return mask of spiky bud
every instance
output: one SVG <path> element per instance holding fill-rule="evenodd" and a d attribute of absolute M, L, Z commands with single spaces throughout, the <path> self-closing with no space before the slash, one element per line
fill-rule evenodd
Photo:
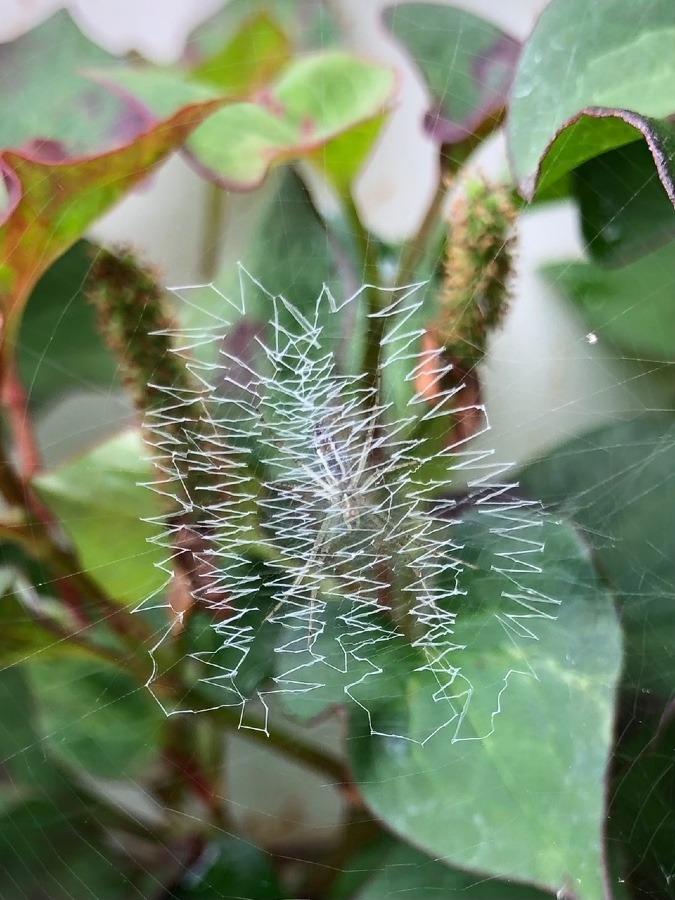
<path fill-rule="evenodd" d="M 517 213 L 507 188 L 501 185 L 493 185 L 482 179 L 476 179 L 468 184 L 464 194 L 455 200 L 450 213 L 449 236 L 442 284 L 437 297 L 437 311 L 430 328 L 450 358 L 461 362 L 464 369 L 473 366 L 484 357 L 488 335 L 502 323 L 508 304 L 510 282 L 513 264 L 513 228 Z"/>

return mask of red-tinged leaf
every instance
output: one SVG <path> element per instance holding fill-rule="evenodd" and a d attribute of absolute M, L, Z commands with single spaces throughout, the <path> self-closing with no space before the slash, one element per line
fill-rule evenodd
<path fill-rule="evenodd" d="M 101 155 L 85 157 L 67 157 L 50 146 L 32 154 L 6 151 L 0 155 L 0 171 L 4 177 L 9 201 L 0 220 L 0 311 L 5 329 L 11 335 L 19 320 L 22 309 L 35 283 L 51 263 L 80 238 L 89 224 L 109 208 L 142 179 L 195 129 L 221 102 L 214 100 L 185 106 L 168 119 L 158 122 L 128 143 Z"/>
<path fill-rule="evenodd" d="M 80 30 L 66 11 L 62 10 L 32 30 L 11 42 L 0 45 L 0 90 L 3 96 L 3 111 L 0 120 L 0 147 L 24 150 L 28 152 L 45 145 L 64 155 L 81 155 L 99 152 L 132 139 L 148 125 L 148 117 L 142 108 L 127 97 L 117 96 L 82 76 L 82 69 L 110 65 L 115 58 L 90 41 Z"/>
<path fill-rule="evenodd" d="M 408 51 L 417 65 L 431 93 L 432 105 L 425 118 L 425 129 L 439 144 L 452 145 L 464 143 L 478 133 L 486 133 L 500 123 L 520 52 L 519 42 L 486 21 L 462 9 L 435 3 L 398 3 L 385 9 L 384 18 L 387 28 Z"/>
<path fill-rule="evenodd" d="M 273 166 L 293 159 L 307 157 L 345 133 L 381 116 L 389 101 L 395 85 L 395 75 L 390 69 L 362 61 L 340 50 L 313 54 L 295 61 L 276 82 L 257 94 L 253 101 L 229 103 L 211 116 L 189 139 L 187 147 L 194 164 L 208 177 L 230 190 L 252 190 L 260 184 Z M 146 67 L 121 69 L 97 74 L 102 80 L 132 95 L 156 115 L 166 115 L 177 106 L 219 96 L 211 87 L 188 79 L 183 73 Z M 363 158 L 363 134 L 355 146 L 345 151 L 353 162 Z M 352 164 L 343 160 L 336 178 L 341 184 Z"/>

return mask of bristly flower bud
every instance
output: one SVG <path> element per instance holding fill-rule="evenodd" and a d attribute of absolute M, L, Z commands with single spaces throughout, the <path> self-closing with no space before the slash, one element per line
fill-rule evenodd
<path fill-rule="evenodd" d="M 162 423 L 164 438 L 153 461 L 161 478 L 177 478 L 177 485 L 169 498 L 171 506 L 167 518 L 171 525 L 172 559 L 178 586 L 169 597 L 174 612 L 181 613 L 190 608 L 196 594 L 211 589 L 211 568 L 207 561 L 209 530 L 192 516 L 192 497 L 199 495 L 207 502 L 222 494 L 221 481 L 197 462 L 211 448 L 212 422 L 204 413 L 202 390 L 191 375 L 181 354 L 174 351 L 171 335 L 177 333 L 178 325 L 168 308 L 157 274 L 152 268 L 139 263 L 130 247 L 118 247 L 115 252 L 102 249 L 97 253 L 88 278 L 86 289 L 88 299 L 97 308 L 99 328 L 107 344 L 117 359 L 123 378 L 146 429 L 155 429 L 158 418 Z M 167 392 L 172 395 L 182 411 L 178 416 L 167 413 Z"/>
<path fill-rule="evenodd" d="M 509 291 L 513 262 L 513 229 L 517 213 L 508 189 L 502 185 L 493 185 L 481 178 L 469 183 L 463 196 L 456 200 L 450 212 L 448 247 L 444 267 L 444 276 L 437 300 L 437 313 L 429 327 L 450 358 L 462 364 L 462 368 L 469 369 L 484 358 L 488 335 L 502 323 L 508 305 Z"/>
<path fill-rule="evenodd" d="M 149 267 L 138 262 L 130 248 L 121 245 L 114 252 L 104 249 L 98 250 L 88 277 L 86 291 L 88 299 L 97 308 L 99 328 L 108 346 L 117 359 L 124 381 L 132 396 L 138 412 L 146 415 L 166 404 L 166 395 L 153 386 L 162 385 L 177 389 L 188 389 L 190 380 L 182 359 L 171 351 L 169 334 L 176 331 L 176 323 L 169 313 L 158 282 L 158 274 Z"/>

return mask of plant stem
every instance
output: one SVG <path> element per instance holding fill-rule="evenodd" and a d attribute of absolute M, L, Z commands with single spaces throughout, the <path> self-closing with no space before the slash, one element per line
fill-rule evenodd
<path fill-rule="evenodd" d="M 28 410 L 28 398 L 18 372 L 13 348 L 5 347 L 3 352 L 2 369 L 2 404 L 7 412 L 9 427 L 19 464 L 21 480 L 29 481 L 42 467 L 40 453 Z"/>
<path fill-rule="evenodd" d="M 209 700 L 203 697 L 197 688 L 182 693 L 180 698 L 196 711 L 200 710 L 214 721 L 231 730 L 237 731 L 243 739 L 277 751 L 314 770 L 339 786 L 348 786 L 351 782 L 347 767 L 340 761 L 316 748 L 306 744 L 289 732 L 279 728 L 265 730 L 265 723 L 262 717 L 249 713 L 242 716 L 238 711 L 224 707 L 211 709 Z"/>
<path fill-rule="evenodd" d="M 446 180 L 442 176 L 433 198 L 417 231 L 413 237 L 405 246 L 401 255 L 395 281 L 395 287 L 401 288 L 407 285 L 414 276 L 415 270 L 429 252 L 429 241 L 438 223 L 447 194 Z"/>
<path fill-rule="evenodd" d="M 223 232 L 224 213 L 227 205 L 227 194 L 224 188 L 212 182 L 206 182 L 205 214 L 203 220 L 203 230 L 199 265 L 200 277 L 207 282 L 211 282 L 217 274 L 220 261 L 220 238 Z"/>

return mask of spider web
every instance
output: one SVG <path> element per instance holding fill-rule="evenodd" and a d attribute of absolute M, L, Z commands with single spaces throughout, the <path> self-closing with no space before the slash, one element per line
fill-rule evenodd
<path fill-rule="evenodd" d="M 529 456 L 571 432 L 580 431 L 602 421 L 612 421 L 638 409 L 672 408 L 672 394 L 667 385 L 653 378 L 660 366 L 653 360 L 639 358 L 618 360 L 618 355 L 603 345 L 602 332 L 590 335 L 587 344 L 575 316 L 552 305 L 550 296 L 542 296 L 543 288 L 528 271 L 519 286 L 519 301 L 505 333 L 495 341 L 483 375 L 493 429 L 478 436 L 477 446 L 485 448 L 470 458 L 458 447 L 453 475 L 460 482 L 468 479 L 478 507 L 486 510 L 488 516 L 504 515 L 496 520 L 512 537 L 514 551 L 518 546 L 515 535 L 528 510 L 510 507 L 494 491 L 497 484 L 511 484 L 507 470 L 501 472 L 491 448 L 499 448 L 499 458 L 521 458 Z M 283 844 L 289 833 L 302 831 L 302 820 L 313 807 L 306 796 L 327 786 L 306 771 L 293 781 L 287 769 L 274 769 L 272 780 L 261 785 L 260 771 L 273 768 L 274 758 L 270 753 L 257 757 L 233 740 L 231 768 L 233 790 L 230 795 L 230 806 L 261 845 Z M 173 206 L 148 227 L 144 219 L 140 226 L 112 215 L 100 232 L 118 239 L 131 233 L 141 246 L 148 246 L 153 257 L 159 259 L 179 280 L 190 263 L 169 249 L 201 232 L 196 212 L 187 227 L 183 205 L 178 216 Z M 392 883 L 385 887 L 381 881 L 363 896 L 379 897 L 391 894 L 418 898 L 423 890 L 437 895 L 444 878 L 452 880 L 447 892 L 463 890 L 468 895 L 485 887 L 485 877 L 467 872 L 458 885 L 455 873 L 441 862 L 433 862 L 411 850 L 409 856 L 387 871 Z M 117 415 L 113 395 L 100 391 L 88 394 L 90 404 L 83 413 L 82 395 L 77 397 L 75 413 L 68 417 L 61 411 L 44 420 L 42 428 L 43 442 L 52 458 L 63 456 L 65 446 L 91 442 L 89 424 L 105 400 L 105 423 Z M 570 230 L 570 218 L 555 210 L 539 209 L 524 217 L 521 227 L 527 239 L 527 252 L 531 262 L 579 253 L 576 240 L 566 244 L 562 234 Z M 329 599 L 318 617 L 321 630 L 314 642 L 315 653 L 303 670 L 320 688 L 290 690 L 287 684 L 280 693 L 282 700 L 297 697 L 307 702 L 324 688 L 337 703 L 345 698 L 343 682 L 328 679 L 335 671 L 328 654 L 321 660 L 323 636 L 337 646 L 327 620 L 339 605 Z M 416 172 L 426 171 L 431 158 L 430 147 L 414 145 L 419 110 L 413 110 L 407 122 L 408 143 L 395 141 L 396 163 L 416 160 L 398 180 L 395 200 L 412 207 L 425 193 Z M 511 563 L 501 560 L 501 565 L 515 569 L 514 593 L 521 594 L 518 603 L 503 597 L 505 615 L 501 624 L 496 615 L 492 620 L 502 632 L 509 611 L 523 612 L 524 590 L 535 571 L 524 571 L 524 559 L 534 562 L 542 555 L 537 543 L 537 528 L 526 525 L 533 543 Z M 215 687 L 221 694 L 231 691 L 228 702 L 243 712 L 245 705 L 257 701 L 242 688 L 238 679 L 253 655 L 250 643 L 244 649 L 245 657 L 217 673 Z M 652 589 L 644 576 L 658 581 L 662 556 L 666 548 L 663 534 L 654 543 L 654 559 L 645 570 L 630 541 L 627 563 L 635 568 L 636 601 L 647 606 Z M 460 592 L 450 595 L 457 603 L 457 616 L 451 627 L 458 645 L 467 629 L 467 615 L 462 616 L 461 587 L 471 570 L 461 567 L 466 548 L 456 547 L 454 564 L 448 563 L 448 572 Z M 438 698 L 439 721 L 445 723 L 445 734 L 451 733 L 460 739 L 465 735 L 453 713 L 465 709 L 466 698 L 456 699 Z M 611 542 L 611 518 L 621 513 L 618 500 L 610 502 L 618 476 L 628 477 L 634 467 L 610 474 L 599 485 L 610 507 L 605 530 L 607 543 Z M 9 759 L 3 753 L 3 765 L 23 758 L 30 774 L 38 784 L 42 767 L 34 762 L 35 752 L 42 749 L 25 741 Z M 325 789 L 308 827 L 318 835 L 334 822 L 323 814 L 335 799 Z M 384 200 L 374 217 L 384 233 L 392 221 L 400 220 L 400 215 Z M 460 666 L 454 684 L 466 677 L 465 686 L 477 687 L 479 681 L 461 668 L 462 645 L 449 654 Z M 371 206 L 378 193 L 387 194 L 372 167 L 366 179 Z M 396 688 L 386 681 L 386 672 L 376 672 L 364 682 L 377 685 L 386 692 Z M 633 711 L 620 726 L 625 732 L 642 719 L 643 711 L 637 702 Z M 281 788 L 282 781 L 303 798 L 299 806 L 289 806 Z M 340 458 L 347 463 L 359 459 L 359 452 L 347 438 Z M 320 462 L 311 456 L 313 433 L 308 429 L 304 439 L 310 466 L 320 471 Z M 649 454 L 666 453 L 673 441 L 668 437 L 657 450 L 646 448 L 644 468 L 653 461 Z M 265 625 L 265 629 L 280 625 L 288 632 L 288 626 L 280 622 L 288 605 L 279 608 Z M 91 895 L 86 881 L 73 879 L 72 897 Z M 17 832 L 16 849 L 24 852 L 23 865 L 29 868 L 35 856 L 24 851 L 23 835 Z M 597 502 L 597 494 L 589 492 L 576 505 L 591 510 Z M 520 15 L 523 10 L 498 10 L 491 4 L 483 5 L 491 15 Z M 672 887 L 675 867 L 663 867 L 663 888 Z M 645 620 L 646 632 L 657 633 L 661 624 L 647 613 Z M 350 685 L 360 673 L 359 660 L 351 656 Z M 208 521 L 223 514 L 202 503 Z M 411 668 L 414 655 L 408 643 L 401 649 Z M 491 712 L 499 708 L 500 691 L 493 688 Z M 198 193 L 197 181 L 185 181 L 185 193 Z M 246 783 L 245 770 L 253 768 L 255 787 Z M 57 690 L 67 693 L 74 687 L 70 683 L 56 683 Z M 361 40 L 367 54 L 372 52 L 371 35 Z M 491 485 L 492 499 L 486 499 L 482 491 L 486 481 Z M 645 785 L 645 798 L 658 789 L 656 784 Z M 542 307 L 553 313 L 545 323 L 540 316 Z M 359 434 L 367 442 L 368 425 L 360 425 Z M 519 898 L 529 896 L 527 887 L 516 888 Z M 265 612 L 275 610 L 271 598 L 267 597 Z M 382 643 L 398 646 L 396 634 Z M 195 454 L 194 462 L 203 465 L 204 454 Z M 282 664 L 289 655 L 274 651 Z M 295 849 L 289 850 L 291 860 L 302 855 Z M 251 624 L 255 634 L 260 627 L 258 618 Z M 92 391 L 92 385 L 83 381 L 80 388 Z M 90 819 L 97 819 L 96 807 L 92 807 Z M 91 697 L 91 710 L 95 710 L 98 700 Z M 303 627 L 307 625 L 307 612 L 303 611 Z M 614 449 L 618 458 L 622 449 L 618 444 Z M 654 830 L 654 841 L 658 840 L 660 828 Z M 375 647 L 371 644 L 371 658 L 376 658 Z M 166 474 L 176 482 L 176 472 Z M 210 385 L 213 371 L 205 376 Z M 647 662 L 647 643 L 642 655 Z M 412 886 L 408 889 L 405 879 L 410 878 Z M 357 685 L 351 691 L 359 698 Z M 668 496 L 664 474 L 664 496 Z M 13 884 L 2 889 L 10 893 Z M 513 640 L 523 641 L 523 633 Z M 364 698 L 367 709 L 371 697 Z M 237 653 L 236 641 L 230 644 Z M 300 502 L 308 496 L 301 492 Z M 376 715 L 374 731 L 379 728 Z M 21 698 L 13 698 L 18 707 Z"/>
<path fill-rule="evenodd" d="M 221 324 L 207 330 L 188 330 L 171 335 L 199 387 L 188 392 L 165 387 L 166 407 L 145 423 L 161 475 L 151 487 L 180 508 L 162 514 L 160 543 L 168 550 L 161 599 L 171 595 L 171 581 L 176 578 L 177 538 L 187 516 L 210 543 L 200 554 L 209 571 L 193 591 L 193 600 L 211 615 L 220 646 L 193 656 L 206 670 L 202 681 L 221 693 L 216 705 L 239 707 L 243 724 L 247 705 L 253 697 L 268 713 L 269 695 L 305 695 L 304 712 L 350 701 L 366 711 L 372 732 L 424 743 L 439 730 L 450 727 L 454 741 L 489 735 L 512 669 L 504 672 L 481 725 L 462 729 L 474 691 L 472 672 L 463 666 L 462 608 L 474 604 L 462 576 L 475 566 L 462 561 L 462 548 L 453 542 L 453 527 L 462 516 L 454 485 L 465 483 L 464 505 L 476 503 L 508 545 L 488 566 L 509 583 L 489 600 L 489 613 L 513 642 L 536 639 L 536 619 L 553 620 L 560 599 L 539 594 L 532 576 L 540 573 L 543 547 L 532 502 L 515 498 L 503 466 L 491 463 L 489 452 L 466 449 L 466 441 L 444 442 L 429 455 L 435 425 L 467 410 L 454 407 L 462 385 L 445 389 L 450 368 L 439 350 L 419 351 L 422 284 L 393 293 L 383 311 L 370 316 L 384 319 L 383 355 L 376 386 L 369 387 L 362 372 L 342 373 L 331 339 L 338 322 L 357 321 L 368 286 L 340 302 L 325 287 L 310 310 L 301 310 L 285 297 L 271 294 L 241 267 L 240 296 L 233 300 L 216 291 Z M 375 711 L 384 681 L 387 693 L 395 689 L 389 669 L 402 663 L 409 674 L 429 675 L 437 711 L 429 731 L 382 731 Z M 245 695 L 241 677 L 254 646 L 275 630 L 273 682 Z M 246 299 L 253 285 L 270 310 L 269 328 L 241 327 L 248 313 Z M 430 373 L 437 393 L 431 403 L 415 389 L 416 374 Z M 405 399 L 377 400 L 393 380 L 405 384 Z M 204 296 L 204 286 L 175 290 L 185 304 Z M 190 487 L 190 471 L 198 471 L 217 488 Z M 268 560 L 264 576 L 252 566 L 252 552 Z M 241 337 L 232 350 L 232 332 Z M 177 422 L 184 438 L 175 439 Z M 155 605 L 154 596 L 142 608 Z"/>

